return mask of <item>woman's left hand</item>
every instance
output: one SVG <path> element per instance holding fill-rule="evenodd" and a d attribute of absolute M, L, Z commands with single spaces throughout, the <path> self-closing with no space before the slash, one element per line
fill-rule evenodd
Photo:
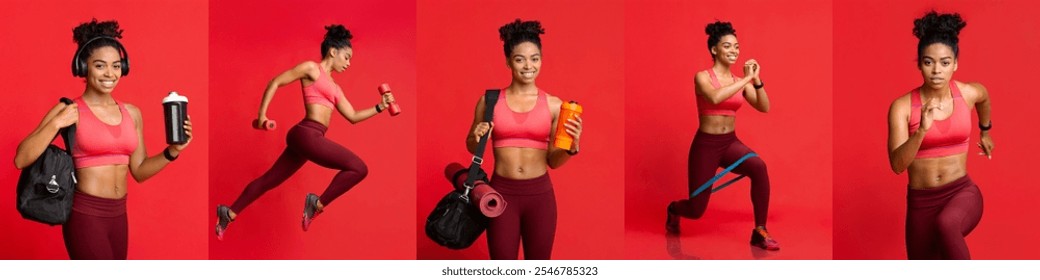
<path fill-rule="evenodd" d="M 392 93 L 390 92 L 389 92 L 380 96 L 382 96 L 381 104 L 383 108 L 388 108 L 390 103 L 394 103 L 396 101 L 395 100 Z"/>
<path fill-rule="evenodd" d="M 169 145 L 171 153 L 174 157 L 180 156 L 178 155 L 189 145 L 193 138 L 192 135 L 192 125 L 190 120 L 190 116 L 188 116 L 184 123 L 185 133 L 187 140 L 184 144 L 173 145 Z"/>
<path fill-rule="evenodd" d="M 984 152 L 978 153 L 981 155 L 987 156 L 988 159 L 992 159 L 992 153 L 994 146 L 993 142 L 991 138 L 987 132 L 983 132 L 977 145 Z"/>
<path fill-rule="evenodd" d="M 566 131 L 573 139 L 572 149 L 577 149 L 579 145 L 580 137 L 582 133 L 582 120 L 580 116 L 575 116 L 575 119 L 568 119 L 567 123 L 564 124 Z"/>
<path fill-rule="evenodd" d="M 761 71 L 761 67 L 757 60 L 753 59 L 749 59 L 746 63 L 746 64 L 751 66 L 752 73 L 748 74 L 753 77 L 755 84 L 760 84 L 761 82 L 760 75 Z"/>

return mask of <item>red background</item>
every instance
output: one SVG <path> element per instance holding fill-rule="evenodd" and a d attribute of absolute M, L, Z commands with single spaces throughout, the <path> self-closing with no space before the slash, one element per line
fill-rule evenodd
<path fill-rule="evenodd" d="M 542 37 L 544 59 L 537 85 L 564 100 L 577 100 L 583 104 L 584 128 L 581 145 L 582 152 L 560 169 L 550 171 L 558 204 L 558 224 L 552 258 L 557 259 L 622 259 L 623 229 L 623 94 L 623 38 L 622 3 L 618 1 L 526 1 L 522 3 L 502 1 L 419 1 L 419 50 L 420 108 L 417 176 L 418 180 L 418 206 L 415 218 L 418 259 L 488 259 L 485 236 L 468 249 L 456 251 L 437 246 L 423 233 L 425 219 L 436 203 L 451 188 L 442 172 L 448 162 L 467 162 L 469 156 L 463 142 L 473 118 L 473 108 L 485 89 L 506 87 L 511 82 L 497 29 L 517 18 L 541 21 L 547 32 Z M 485 170 L 493 170 L 493 160 L 484 162 Z M 485 158 L 493 159 L 489 150 Z"/>
<path fill-rule="evenodd" d="M 198 229 L 209 234 L 211 259 L 414 259 L 413 226 L 414 212 L 415 122 L 417 114 L 415 88 L 415 5 L 410 1 L 215 1 L 211 3 L 210 23 L 212 60 L 210 64 L 214 105 L 210 109 L 215 116 L 214 148 L 210 164 L 210 202 L 206 207 L 209 226 Z M 300 227 L 303 199 L 308 192 L 321 194 L 337 171 L 309 163 L 280 186 L 270 191 L 246 208 L 221 241 L 217 241 L 211 229 L 216 220 L 213 213 L 216 203 L 232 204 L 248 183 L 270 168 L 284 148 L 286 132 L 305 116 L 299 81 L 280 88 L 270 106 L 266 116 L 279 122 L 276 130 L 267 132 L 251 129 L 250 124 L 256 116 L 264 89 L 272 78 L 306 60 L 320 61 L 320 45 L 328 24 L 344 24 L 354 36 L 352 66 L 344 72 L 332 75 L 356 110 L 370 107 L 379 102 L 376 86 L 388 82 L 404 113 L 395 117 L 381 114 L 353 126 L 337 113 L 333 114 L 327 138 L 346 147 L 363 159 L 370 169 L 367 178 L 331 204 L 306 233 Z"/>
<path fill-rule="evenodd" d="M 0 10 L 0 34 L 4 34 L 5 42 L 0 47 L 8 67 L 0 68 L 0 74 L 8 82 L 2 92 L 4 103 L 0 118 L 10 120 L 4 128 L 7 132 L 0 139 L 0 157 L 5 163 L 0 170 L 0 185 L 8 187 L 0 193 L 0 259 L 67 259 L 59 227 L 52 227 L 22 219 L 15 209 L 14 189 L 19 173 L 11 164 L 17 145 L 30 133 L 61 96 L 78 97 L 85 89 L 83 79 L 71 77 L 69 65 L 76 48 L 71 31 L 75 26 L 94 17 L 103 20 L 116 19 L 125 31 L 122 42 L 129 53 L 132 71 L 129 76 L 122 78 L 113 94 L 116 99 L 135 105 L 141 109 L 145 125 L 144 136 L 149 155 L 155 155 L 166 147 L 161 98 L 174 89 L 189 98 L 189 110 L 194 126 L 194 141 L 179 159 L 141 185 L 128 177 L 129 259 L 206 259 L 206 219 L 207 169 L 209 130 L 207 73 L 207 1 L 12 1 Z"/>
<path fill-rule="evenodd" d="M 1040 51 L 1035 32 L 1038 27 L 1035 15 L 1028 2 L 916 1 L 871 1 L 838 3 L 835 10 L 835 48 L 835 84 L 840 85 L 835 92 L 835 142 L 834 203 L 835 207 L 834 254 L 835 259 L 906 259 L 904 243 L 907 175 L 895 175 L 889 168 L 887 153 L 887 111 L 892 101 L 922 83 L 921 73 L 916 64 L 916 39 L 912 34 L 913 20 L 933 9 L 943 12 L 960 12 L 968 26 L 960 34 L 959 68 L 953 78 L 961 81 L 982 83 L 988 89 L 992 102 L 992 119 L 996 125 L 991 134 L 996 147 L 992 161 L 977 155 L 978 129 L 973 129 L 968 159 L 968 173 L 982 191 L 985 205 L 981 222 L 966 240 L 974 259 L 1007 259 L 1038 258 L 1038 253 L 1028 245 L 1036 236 L 1036 225 L 1028 218 L 1038 214 L 1033 206 L 1040 191 L 1031 182 L 1030 174 L 1034 174 L 1036 124 L 1022 112 L 1035 111 L 1034 106 L 1039 101 L 1028 81 L 1020 81 L 1018 75 L 1032 73 Z M 972 127 L 977 125 L 976 112 L 972 111 Z"/>
<path fill-rule="evenodd" d="M 664 227 L 666 204 L 687 195 L 687 162 L 690 145 L 698 127 L 693 78 L 696 72 L 710 68 L 713 62 L 706 43 L 705 26 L 716 19 L 733 23 L 741 46 L 740 62 L 754 58 L 764 67 L 761 76 L 770 97 L 771 109 L 766 115 L 745 104 L 738 113 L 736 135 L 766 162 L 770 179 L 771 193 L 768 221 L 770 232 L 781 244 L 780 252 L 768 253 L 748 246 L 749 231 L 754 227 L 752 207 L 749 197 L 750 180 L 745 179 L 712 196 L 706 214 L 699 220 L 683 219 L 680 243 L 684 258 L 722 259 L 768 258 L 773 259 L 829 259 L 831 255 L 831 88 L 831 1 L 805 1 L 795 4 L 770 1 L 716 1 L 711 3 L 682 1 L 629 1 L 626 6 L 626 123 L 626 191 L 626 257 L 636 259 L 672 259 L 665 247 L 677 245 L 666 241 Z M 741 69 L 735 67 L 733 71 L 742 76 Z"/>

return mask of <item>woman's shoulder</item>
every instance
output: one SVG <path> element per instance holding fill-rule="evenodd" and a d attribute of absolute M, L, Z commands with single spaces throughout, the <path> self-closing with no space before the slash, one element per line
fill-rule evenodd
<path fill-rule="evenodd" d="M 296 66 L 298 69 L 311 70 L 317 70 L 319 66 L 319 63 L 314 61 L 308 60 L 300 63 Z"/>
<path fill-rule="evenodd" d="M 967 82 L 955 81 L 956 85 L 960 91 L 963 97 L 968 97 L 973 99 L 978 96 L 988 93 L 987 89 L 979 82 Z"/>
<path fill-rule="evenodd" d="M 550 108 L 553 113 L 557 112 L 563 103 L 563 99 L 557 96 L 553 95 L 543 91 L 546 97 L 546 102 L 549 108 Z"/>
<path fill-rule="evenodd" d="M 136 106 L 130 103 L 123 102 L 121 101 L 116 101 L 120 104 L 125 108 L 129 116 L 134 120 L 135 124 L 140 125 L 142 121 L 142 115 L 140 109 Z"/>
<path fill-rule="evenodd" d="M 127 109 L 127 111 L 131 112 L 131 113 L 135 112 L 139 113 L 140 111 L 140 109 L 136 106 L 130 103 L 121 101 L 118 101 L 119 105 L 120 104 Z"/>
<path fill-rule="evenodd" d="M 890 113 L 903 112 L 909 112 L 911 105 L 911 100 L 910 102 L 911 96 L 913 91 L 908 91 L 898 97 L 894 99 L 890 105 Z"/>
<path fill-rule="evenodd" d="M 559 97 L 554 95 L 543 89 L 539 88 L 539 93 L 545 95 L 547 101 L 551 103 L 556 102 L 561 102 L 562 99 Z"/>
<path fill-rule="evenodd" d="M 710 79 L 709 75 L 708 70 L 700 70 L 695 73 L 694 77 L 696 80 L 709 79 Z"/>
<path fill-rule="evenodd" d="M 321 73 L 320 65 L 318 62 L 307 60 L 309 61 L 303 61 L 293 68 L 294 71 L 305 74 L 308 78 L 313 80 L 322 74 Z"/>

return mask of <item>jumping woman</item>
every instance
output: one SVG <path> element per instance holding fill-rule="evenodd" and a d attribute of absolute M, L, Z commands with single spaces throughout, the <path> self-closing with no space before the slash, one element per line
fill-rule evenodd
<path fill-rule="evenodd" d="M 341 89 L 330 76 L 334 72 L 343 72 L 351 65 L 350 60 L 353 55 L 350 32 L 343 25 L 332 25 L 325 27 L 327 32 L 321 45 L 322 61 L 306 61 L 279 75 L 269 82 L 259 108 L 258 123 L 269 121 L 265 113 L 278 88 L 299 81 L 302 87 L 306 113 L 304 119 L 289 130 L 286 139 L 287 147 L 268 171 L 247 185 L 241 194 L 231 206 L 218 205 L 216 231 L 217 238 L 221 240 L 229 224 L 250 204 L 266 192 L 278 186 L 309 161 L 327 168 L 339 170 L 321 196 L 311 193 L 306 195 L 302 221 L 302 230 L 307 231 L 312 221 L 335 199 L 348 191 L 366 177 L 368 170 L 366 164 L 354 153 L 324 136 L 333 112 L 338 112 L 352 124 L 366 120 L 385 110 L 394 99 L 391 93 L 383 95 L 382 100 L 373 107 L 356 110 L 344 95 Z"/>

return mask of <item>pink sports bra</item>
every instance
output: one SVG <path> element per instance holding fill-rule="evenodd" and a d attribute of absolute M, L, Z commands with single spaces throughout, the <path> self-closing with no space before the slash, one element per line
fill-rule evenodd
<path fill-rule="evenodd" d="M 735 116 L 737 111 L 745 101 L 741 90 L 718 104 L 713 104 L 708 100 L 706 96 L 698 96 L 697 100 L 698 110 L 700 115 L 714 115 Z M 717 89 L 722 87 L 713 69 L 708 69 L 707 71 L 710 76 L 712 86 Z M 733 76 L 735 80 L 740 78 Z"/>
<path fill-rule="evenodd" d="M 915 158 L 928 158 L 948 156 L 967 152 L 971 126 L 970 109 L 963 99 L 960 90 L 953 81 L 950 85 L 954 107 L 952 114 L 944 120 L 934 120 L 930 129 L 927 133 L 917 153 Z M 911 113 L 908 130 L 910 134 L 915 133 L 920 125 L 920 112 L 922 104 L 919 88 L 911 92 Z"/>
<path fill-rule="evenodd" d="M 494 128 L 492 132 L 493 147 L 517 147 L 547 150 L 552 121 L 552 115 L 549 109 L 546 92 L 539 90 L 536 104 L 533 109 L 527 112 L 518 113 L 509 108 L 504 93 L 506 89 L 502 89 L 499 94 L 499 98 L 494 109 L 493 116 Z"/>
<path fill-rule="evenodd" d="M 341 88 L 331 81 L 331 77 L 326 73 L 320 63 L 318 63 L 320 73 L 317 79 L 310 85 L 303 87 L 304 104 L 319 104 L 331 108 L 338 104 L 339 98 L 343 94 Z"/>
<path fill-rule="evenodd" d="M 129 163 L 129 157 L 137 149 L 139 141 L 134 122 L 124 104 L 116 101 L 121 113 L 121 119 L 119 125 L 110 125 L 100 121 L 80 97 L 74 100 L 78 106 L 79 118 L 75 135 L 75 142 L 72 149 L 75 168 L 83 168 L 107 165 L 125 165 Z"/>

